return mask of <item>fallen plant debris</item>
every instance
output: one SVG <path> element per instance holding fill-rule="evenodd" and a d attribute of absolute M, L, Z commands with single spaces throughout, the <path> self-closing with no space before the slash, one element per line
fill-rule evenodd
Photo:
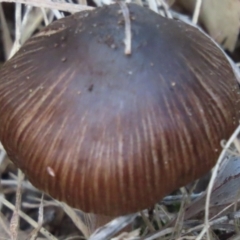
<path fill-rule="evenodd" d="M 199 9 L 199 22 L 204 25 L 205 28 L 211 37 L 220 44 L 222 44 L 224 48 L 230 51 L 234 51 L 237 43 L 239 33 L 240 25 L 240 5 L 238 0 L 203 0 L 202 5 Z M 191 12 L 193 12 L 198 1 L 196 0 L 178 0 L 174 3 L 181 5 L 185 9 Z"/>

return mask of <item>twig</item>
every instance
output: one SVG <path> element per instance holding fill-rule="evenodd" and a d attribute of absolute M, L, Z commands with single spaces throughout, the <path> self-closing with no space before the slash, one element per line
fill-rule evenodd
<path fill-rule="evenodd" d="M 125 53 L 126 55 L 130 55 L 131 53 L 131 24 L 130 19 L 129 10 L 126 3 L 124 2 L 118 1 L 120 2 L 118 2 L 120 6 L 124 17 L 125 25 L 125 37 L 124 41 L 125 45 Z"/>
<path fill-rule="evenodd" d="M 22 183 L 22 187 L 25 189 L 27 189 L 31 191 L 37 192 L 39 193 L 40 191 L 33 186 L 29 181 L 23 181 Z M 14 186 L 18 184 L 16 180 L 1 179 L 0 181 L 1 185 L 6 186 Z M 1 153 L 0 155 L 0 160 L 1 158 Z M 6 157 L 6 153 L 2 153 L 5 154 Z"/>
<path fill-rule="evenodd" d="M 113 220 L 107 224 L 102 227 L 101 227 L 98 229 L 92 234 L 88 240 L 104 240 L 109 239 L 118 232 L 122 229 L 130 224 L 136 218 L 137 214 L 132 214 L 130 215 L 119 217 Z"/>
<path fill-rule="evenodd" d="M 171 232 L 174 231 L 174 228 L 166 228 L 166 229 L 159 231 L 155 233 L 148 237 L 144 238 L 144 240 L 153 240 L 164 236 L 168 234 L 169 234 L 173 233 Z"/>
<path fill-rule="evenodd" d="M 177 238 L 178 238 L 181 232 L 182 226 L 183 226 L 184 216 L 185 209 L 186 205 L 186 201 L 188 197 L 187 196 L 187 192 L 185 188 L 183 187 L 179 190 L 181 190 L 183 196 L 183 200 L 181 201 L 181 205 L 178 213 L 176 221 L 173 232 L 172 233 L 172 237 Z"/>
<path fill-rule="evenodd" d="M 238 154 L 240 154 L 240 140 L 236 138 L 234 141 L 235 146 L 237 150 Z"/>
<path fill-rule="evenodd" d="M 41 8 L 41 10 L 43 17 L 45 25 L 45 26 L 49 25 L 49 22 L 45 8 Z"/>
<path fill-rule="evenodd" d="M 179 203 L 184 199 L 184 195 L 169 195 L 171 196 L 164 197 L 162 201 L 161 202 L 166 205 L 170 205 L 174 204 Z M 189 197 L 191 201 L 195 200 L 195 199 L 200 197 L 203 194 L 201 193 L 194 194 L 194 193 L 190 195 L 189 196 Z"/>
<path fill-rule="evenodd" d="M 225 216 L 223 216 L 214 220 L 213 220 L 209 222 L 209 226 L 212 226 L 223 223 L 228 222 L 231 220 L 233 220 L 240 217 L 240 211 L 237 212 L 233 213 L 232 213 Z M 198 231 L 204 227 L 204 224 L 199 224 L 199 225 L 186 230 L 184 234 L 185 235 L 186 235 L 192 232 Z"/>
<path fill-rule="evenodd" d="M 150 221 L 145 215 L 143 212 L 144 211 L 140 211 L 141 216 L 143 220 L 147 226 L 150 231 L 151 232 L 155 232 L 155 231 L 154 227 Z"/>
<path fill-rule="evenodd" d="M 210 221 L 214 220 L 215 219 L 219 216 L 222 215 L 223 211 L 224 212 L 233 206 L 234 206 L 235 202 L 234 202 L 230 204 L 224 208 L 210 219 Z"/>
<path fill-rule="evenodd" d="M 38 227 L 33 230 L 30 235 L 30 240 L 35 240 L 37 237 L 38 233 L 40 230 L 43 224 L 43 200 L 44 194 L 42 194 L 41 201 L 39 206 L 38 217 Z"/>
<path fill-rule="evenodd" d="M 18 185 L 16 193 L 16 201 L 15 208 L 13 212 L 12 219 L 11 217 L 10 225 L 11 239 L 13 240 L 17 240 L 18 238 L 19 219 L 19 213 L 21 205 L 21 199 L 22 193 L 21 184 L 23 180 L 24 176 L 24 174 L 20 171 L 22 170 L 18 170 Z"/>
<path fill-rule="evenodd" d="M 38 223 L 31 218 L 26 214 L 21 211 L 19 211 L 19 215 L 32 226 L 36 228 L 37 228 L 38 224 Z M 41 228 L 40 231 L 47 239 L 52 240 L 57 240 L 57 238 L 56 238 L 49 232 L 47 230 L 43 228 Z M 5 199 L 0 199 L 1 202 L 7 207 L 12 210 L 16 209 L 15 208 L 15 206 Z"/>
<path fill-rule="evenodd" d="M 55 14 L 53 15 L 58 19 L 60 19 L 64 17 L 64 14 L 63 13 L 58 11 L 59 10 L 54 9 L 51 11 Z"/>
<path fill-rule="evenodd" d="M 43 20 L 44 15 L 43 14 L 40 8 L 33 8 L 32 6 L 28 6 L 27 10 L 23 18 L 22 25 L 22 30 L 21 43 L 23 44 L 33 33 L 36 30 Z M 49 12 L 49 10 L 46 10 L 46 12 Z"/>
<path fill-rule="evenodd" d="M 82 11 L 95 9 L 92 7 L 75 4 L 67 3 L 53 2 L 49 0 L 0 0 L 0 2 L 13 2 L 25 4 L 37 7 L 41 7 L 46 8 L 56 9 L 61 11 L 72 12 L 77 12 Z"/>
<path fill-rule="evenodd" d="M 156 0 L 147 0 L 147 1 L 149 4 L 149 8 L 153 11 L 157 13 L 160 12 L 158 10 L 158 6 Z"/>
<path fill-rule="evenodd" d="M 4 150 L 0 150 L 0 166 L 2 164 L 6 156 L 6 152 Z"/>
<path fill-rule="evenodd" d="M 83 222 L 78 216 L 75 211 L 66 204 L 65 203 L 61 203 L 59 202 L 65 212 L 72 220 L 76 226 L 82 233 L 86 238 L 87 240 L 89 236 L 89 232 L 87 227 Z"/>
<path fill-rule="evenodd" d="M 9 58 L 11 58 L 19 49 L 21 45 L 21 31 L 22 21 L 21 17 L 22 5 L 20 3 L 16 3 L 15 6 L 15 41 L 10 53 Z"/>
<path fill-rule="evenodd" d="M 172 19 L 173 17 L 170 11 L 169 12 L 169 7 L 167 3 L 166 4 L 165 0 L 159 0 L 163 9 L 164 9 L 165 15 L 166 13 L 167 18 Z"/>
<path fill-rule="evenodd" d="M 162 225 L 160 217 L 160 212 L 158 208 L 158 207 L 157 203 L 154 208 L 155 214 L 155 218 L 157 223 L 158 229 L 161 229 L 162 227 Z"/>
<path fill-rule="evenodd" d="M 199 17 L 200 12 L 202 4 L 202 0 L 197 0 L 196 2 L 196 6 L 195 7 L 193 16 L 192 20 L 193 24 L 197 24 Z"/>
<path fill-rule="evenodd" d="M 26 26 L 31 10 L 32 12 L 33 6 L 27 6 L 22 20 L 21 28 L 24 29 Z"/>

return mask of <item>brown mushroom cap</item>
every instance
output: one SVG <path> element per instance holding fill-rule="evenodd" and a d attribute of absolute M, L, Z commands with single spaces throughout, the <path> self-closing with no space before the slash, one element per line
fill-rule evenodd
<path fill-rule="evenodd" d="M 213 167 L 220 152 L 220 140 L 229 138 L 239 121 L 238 86 L 231 67 L 223 54 L 213 42 L 196 29 L 181 22 L 163 18 L 149 10 L 133 4 L 128 5 L 131 17 L 132 55 L 125 56 L 123 39 L 125 38 L 124 19 L 119 6 L 115 4 L 100 9 L 78 13 L 55 22 L 30 39 L 11 60 L 7 62 L 0 72 L 0 139 L 13 162 L 24 171 L 34 185 L 56 198 L 84 211 L 108 215 L 122 215 L 149 207 L 174 190 L 203 175 Z"/>

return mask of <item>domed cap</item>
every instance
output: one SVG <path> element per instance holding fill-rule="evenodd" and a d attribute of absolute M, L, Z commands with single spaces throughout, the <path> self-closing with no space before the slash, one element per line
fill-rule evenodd
<path fill-rule="evenodd" d="M 133 4 L 128 5 L 131 22 L 131 55 L 124 55 L 125 22 L 119 5 L 116 4 L 91 11 L 79 13 L 54 22 L 27 42 L 14 57 L 3 66 L 0 73 L 0 139 L 13 162 L 26 174 L 34 185 L 56 198 L 84 211 L 108 215 L 122 215 L 149 207 L 174 190 L 196 179 L 211 169 L 215 163 L 220 151 L 220 141 L 229 137 L 237 126 L 239 118 L 239 103 L 238 86 L 231 67 L 223 54 L 212 41 L 196 29 L 181 22 L 163 18 L 149 10 Z"/>

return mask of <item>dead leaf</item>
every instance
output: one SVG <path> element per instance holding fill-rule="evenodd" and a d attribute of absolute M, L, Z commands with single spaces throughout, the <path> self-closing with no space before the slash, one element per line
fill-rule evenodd
<path fill-rule="evenodd" d="M 137 239 L 135 238 L 139 237 L 140 233 L 140 229 L 141 231 L 140 227 L 139 229 L 133 230 L 134 231 L 127 233 L 129 232 L 124 232 L 122 233 L 118 236 L 111 239 L 112 240 L 122 240 Z"/>
<path fill-rule="evenodd" d="M 121 230 L 123 229 L 131 223 L 133 222 L 137 215 L 138 214 L 129 214 L 131 215 L 122 216 L 117 218 L 113 220 L 107 224 L 97 229 L 89 238 L 89 240 L 102 240 L 109 239 Z"/>
<path fill-rule="evenodd" d="M 228 51 L 233 51 L 235 47 L 237 41 L 240 25 L 240 0 L 203 0 L 199 18 L 200 22 L 203 24 L 210 36 L 220 44 L 222 44 L 224 48 L 230 50 Z M 184 8 L 192 13 L 193 13 L 195 6 L 197 0 L 179 0 L 175 2 L 180 5 Z"/>
<path fill-rule="evenodd" d="M 225 157 L 219 170 L 217 178 L 215 179 L 215 183 L 212 192 L 210 202 L 210 217 L 213 217 L 227 206 L 235 203 L 239 199 L 240 183 L 239 179 L 240 177 L 240 157 L 238 156 L 229 155 Z M 185 219 L 190 219 L 194 216 L 199 214 L 200 212 L 204 211 L 206 199 L 206 193 L 204 193 L 190 205 L 187 209 L 185 213 Z"/>

